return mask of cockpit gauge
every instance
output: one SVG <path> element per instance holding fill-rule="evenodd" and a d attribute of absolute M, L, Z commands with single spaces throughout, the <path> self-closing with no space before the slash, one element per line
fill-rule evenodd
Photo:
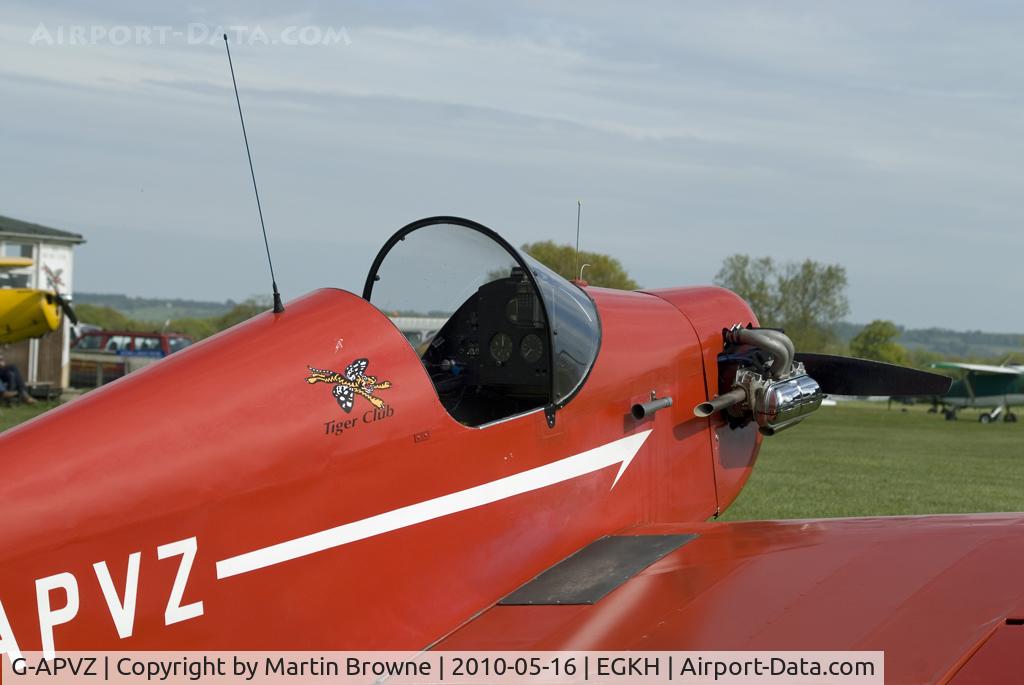
<path fill-rule="evenodd" d="M 539 360 L 543 352 L 543 343 L 541 339 L 538 335 L 532 333 L 525 336 L 522 340 L 520 346 L 520 353 L 523 359 L 529 363 L 533 363 Z"/>
<path fill-rule="evenodd" d="M 519 322 L 519 303 L 516 298 L 512 298 L 507 302 L 505 310 L 508 321 L 515 324 Z"/>
<path fill-rule="evenodd" d="M 521 287 L 519 292 L 517 292 L 516 296 L 508 301 L 505 308 L 506 317 L 508 321 L 514 324 L 522 326 L 530 326 L 535 324 L 535 300 L 533 294 L 527 290 L 523 291 Z"/>
<path fill-rule="evenodd" d="M 489 347 L 491 356 L 497 363 L 505 363 L 510 359 L 514 349 L 514 344 L 512 338 L 504 332 L 500 332 L 493 336 Z"/>

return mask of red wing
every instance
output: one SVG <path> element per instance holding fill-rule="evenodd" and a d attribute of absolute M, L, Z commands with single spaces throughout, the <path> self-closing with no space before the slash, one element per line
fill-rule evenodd
<path fill-rule="evenodd" d="M 496 605 L 440 643 L 434 649 L 553 650 L 884 650 L 886 683 L 943 683 L 969 661 L 954 683 L 967 683 L 970 669 L 1013 668 L 1005 659 L 1024 659 L 1024 519 L 1022 514 L 659 525 L 630 530 L 625 535 L 697 535 L 622 583 L 592 604 Z"/>

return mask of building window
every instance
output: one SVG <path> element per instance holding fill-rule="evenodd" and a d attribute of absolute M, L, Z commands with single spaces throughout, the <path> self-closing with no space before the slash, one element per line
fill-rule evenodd
<path fill-rule="evenodd" d="M 22 257 L 33 258 L 34 247 L 33 244 L 29 243 L 5 242 L 3 248 L 3 256 L 8 257 Z"/>
<path fill-rule="evenodd" d="M 5 268 L 0 271 L 0 288 L 27 288 L 31 286 L 32 276 L 31 266 L 21 268 Z M 34 247 L 33 243 L 4 242 L 0 253 L 3 257 L 28 258 L 33 258 Z"/>
<path fill-rule="evenodd" d="M 0 288 L 29 288 L 31 276 L 29 273 L 10 271 L 0 271 Z"/>

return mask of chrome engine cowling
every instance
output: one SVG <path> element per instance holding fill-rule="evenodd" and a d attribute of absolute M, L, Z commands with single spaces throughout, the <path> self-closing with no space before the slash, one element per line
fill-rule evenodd
<path fill-rule="evenodd" d="M 754 417 L 763 434 L 770 435 L 796 424 L 821 406 L 824 395 L 818 383 L 804 373 L 778 381 L 771 381 L 758 390 L 751 404 Z"/>

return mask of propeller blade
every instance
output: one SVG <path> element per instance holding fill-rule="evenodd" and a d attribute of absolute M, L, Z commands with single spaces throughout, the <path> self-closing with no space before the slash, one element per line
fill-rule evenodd
<path fill-rule="evenodd" d="M 69 319 L 73 325 L 78 325 L 79 322 L 76 314 L 68 301 L 63 298 L 59 293 L 55 292 L 55 298 L 58 304 L 65 315 Z"/>
<path fill-rule="evenodd" d="M 881 362 L 856 358 L 814 353 L 796 353 L 795 360 L 804 364 L 807 374 L 817 381 L 825 393 L 839 395 L 936 396 L 945 394 L 949 389 L 952 379 L 946 376 Z"/>

